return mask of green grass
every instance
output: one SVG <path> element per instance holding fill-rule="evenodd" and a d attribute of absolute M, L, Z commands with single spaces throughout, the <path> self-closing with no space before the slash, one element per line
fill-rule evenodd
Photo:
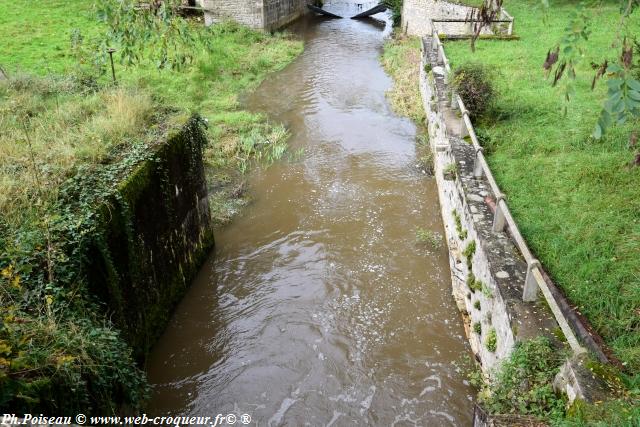
<path fill-rule="evenodd" d="M 32 198 L 35 179 L 21 117 L 29 114 L 29 132 L 37 166 L 52 189 L 66 178 L 69 171 L 83 163 L 100 162 L 112 147 L 133 138 L 143 138 L 144 130 L 149 128 L 158 112 L 182 114 L 196 111 L 209 121 L 210 144 L 205 154 L 208 164 L 216 168 L 244 169 L 256 157 L 272 158 L 281 154 L 288 134 L 267 121 L 265 116 L 240 110 L 238 95 L 254 88 L 270 73 L 283 67 L 302 51 L 302 43 L 283 34 L 268 35 L 231 23 L 206 28 L 194 21 L 191 30 L 204 34 L 214 45 L 210 54 L 204 48 L 191 68 L 179 71 L 159 70 L 152 64 L 122 65 L 116 52 L 116 71 L 119 82 L 118 90 L 110 86 L 110 75 L 96 75 L 98 89 L 85 94 L 78 86 L 78 76 L 84 77 L 94 69 L 79 63 L 71 48 L 71 35 L 75 28 L 81 31 L 88 47 L 100 39 L 106 28 L 98 21 L 92 0 L 49 0 L 46 6 L 36 7 L 29 0 L 17 0 L 10 2 L 0 2 L 0 64 L 12 79 L 0 87 L 0 123 L 5 131 L 0 136 L 0 209 L 6 215 L 10 209 L 17 212 Z M 266 153 L 262 153 L 266 141 L 273 142 Z M 28 75 L 40 75 L 40 80 Z"/>
<path fill-rule="evenodd" d="M 478 41 L 476 53 L 471 53 L 468 42 L 446 42 L 446 52 L 454 68 L 467 61 L 483 62 L 498 71 L 497 86 L 500 92 L 494 116 L 476 124 L 482 134 L 490 140 L 489 161 L 498 183 L 507 195 L 511 210 L 531 248 L 579 311 L 586 316 L 616 354 L 633 374 L 640 371 L 640 168 L 629 167 L 633 152 L 626 148 L 631 125 L 613 129 L 600 142 L 590 139 L 605 91 L 603 82 L 592 92 L 590 62 L 600 62 L 605 58 L 614 59 L 620 48 L 611 49 L 620 18 L 617 3 L 607 2 L 590 9 L 593 32 L 580 65 L 576 94 L 568 105 L 567 116 L 563 116 L 564 104 L 560 88 L 553 88 L 544 77 L 542 66 L 548 49 L 554 47 L 561 37 L 575 3 L 566 1 L 553 2 L 546 21 L 539 0 L 510 0 L 506 6 L 516 20 L 516 29 L 521 38 L 517 41 Z M 629 28 L 640 28 L 640 12 L 636 11 Z"/>
<path fill-rule="evenodd" d="M 70 50 L 71 31 L 75 28 L 81 28 L 86 35 L 97 35 L 100 30 L 95 19 L 93 8 L 93 0 L 48 0 L 44 2 L 35 2 L 27 0 L 0 1 L 0 66 L 11 72 L 18 70 L 28 70 L 42 74 L 50 72 L 57 73 L 67 71 L 69 67 L 73 65 Z"/>
<path fill-rule="evenodd" d="M 34 77 L 19 75 L 6 82 L 0 82 L 0 127 L 4 130 L 0 135 L 0 212 L 3 216 L 2 221 L 11 228 L 18 228 L 29 218 L 24 213 L 34 207 L 33 200 L 38 200 L 38 210 L 56 198 L 56 188 L 67 179 L 75 168 L 101 162 L 117 148 L 124 149 L 134 142 L 147 142 L 154 134 L 161 116 L 160 110 L 148 94 L 131 88 L 95 90 L 82 86 L 74 78 L 56 77 Z"/>

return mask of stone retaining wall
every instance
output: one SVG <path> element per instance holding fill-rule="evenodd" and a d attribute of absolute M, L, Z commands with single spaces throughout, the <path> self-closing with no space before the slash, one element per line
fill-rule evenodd
<path fill-rule="evenodd" d="M 276 30 L 298 18 L 308 11 L 307 6 L 308 0 L 263 0 L 264 8 L 263 29 L 268 30 Z"/>
<path fill-rule="evenodd" d="M 550 311 L 542 304 L 538 306 L 522 301 L 522 291 L 527 268 L 517 249 L 505 233 L 493 233 L 492 228 L 493 215 L 489 185 L 485 180 L 472 177 L 475 151 L 471 145 L 455 135 L 460 118 L 446 107 L 449 101 L 444 82 L 444 69 L 437 66 L 427 73 L 424 67 L 431 68 L 431 62 L 424 57 L 421 68 L 420 87 L 426 112 L 429 135 L 434 158 L 434 167 L 449 250 L 454 298 L 465 319 L 465 325 L 473 352 L 487 375 L 491 375 L 498 362 L 509 355 L 516 341 L 531 338 L 545 333 L 549 335 L 557 326 Z M 495 349 L 491 343 L 495 334 Z"/>
<path fill-rule="evenodd" d="M 569 347 L 565 333 L 557 322 L 569 323 L 564 313 L 552 313 L 546 296 L 535 301 L 523 301 L 523 295 L 528 267 L 512 238 L 516 231 L 508 229 L 496 232 L 493 226 L 497 201 L 485 174 L 475 174 L 477 155 L 474 145 L 464 138 L 468 130 L 459 112 L 451 108 L 451 93 L 446 83 L 445 58 L 442 51 L 432 49 L 433 38 L 426 36 L 423 40 L 423 51 L 420 74 L 420 89 L 427 118 L 428 131 L 434 159 L 434 168 L 449 251 L 452 276 L 453 295 L 465 321 L 465 327 L 472 349 L 486 376 L 491 378 L 502 361 L 509 356 L 516 342 L 542 336 L 549 338 L 559 347 Z M 610 393 L 606 375 L 597 374 L 592 367 L 598 364 L 579 346 L 580 350 L 568 359 L 555 379 L 554 388 L 568 397 L 570 403 L 577 399 L 592 402 L 605 399 Z M 481 425 L 497 425 L 492 418 L 493 424 L 476 424 Z"/>
<path fill-rule="evenodd" d="M 88 248 L 84 269 L 93 294 L 104 303 L 110 317 L 122 332 L 123 337 L 131 345 L 138 360 L 142 360 L 163 330 L 175 307 L 186 291 L 214 242 L 202 156 L 206 137 L 199 117 L 192 117 L 181 127 L 169 135 L 165 141 L 157 145 L 151 158 L 142 162 L 118 184 L 115 194 L 106 199 L 96 209 L 99 227 L 82 243 Z"/>

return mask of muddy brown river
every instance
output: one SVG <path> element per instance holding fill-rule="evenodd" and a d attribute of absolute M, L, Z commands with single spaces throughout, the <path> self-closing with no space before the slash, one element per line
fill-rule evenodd
<path fill-rule="evenodd" d="M 148 415 L 183 415 L 250 414 L 253 426 L 328 426 L 377 425 L 470 426 L 474 393 L 459 366 L 470 353 L 452 296 L 446 248 L 434 249 L 416 243 L 416 230 L 421 227 L 443 234 L 435 182 L 416 167 L 416 127 L 410 120 L 395 115 L 384 96 L 393 83 L 382 69 L 379 59 L 387 32 L 379 21 L 330 20 L 308 17 L 290 28 L 306 41 L 304 53 L 286 69 L 268 78 L 245 102 L 248 109 L 264 112 L 290 129 L 292 150 L 305 149 L 301 159 L 280 162 L 250 176 L 250 191 L 255 201 L 231 224 L 217 233 L 216 247 L 174 315 L 164 335 L 156 345 L 147 366 L 153 389 Z"/>

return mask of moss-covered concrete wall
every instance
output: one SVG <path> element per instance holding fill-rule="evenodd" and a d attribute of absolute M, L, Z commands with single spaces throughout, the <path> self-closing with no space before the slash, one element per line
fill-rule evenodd
<path fill-rule="evenodd" d="M 170 134 L 165 141 L 157 146 L 151 158 L 143 161 L 117 185 L 115 193 L 102 203 L 97 212 L 101 224 L 90 241 L 84 268 L 92 292 L 105 303 L 110 316 L 134 351 L 137 358 L 142 360 L 163 330 L 175 306 L 182 296 L 214 242 L 207 196 L 202 153 L 206 138 L 198 117 L 193 117 L 177 131 Z"/>

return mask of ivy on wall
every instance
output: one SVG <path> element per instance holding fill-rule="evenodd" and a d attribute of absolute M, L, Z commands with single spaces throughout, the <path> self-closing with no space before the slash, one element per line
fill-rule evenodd
<path fill-rule="evenodd" d="M 208 206 L 195 213 L 191 212 L 198 202 L 192 191 L 206 192 L 201 158 L 206 139 L 203 120 L 194 115 L 179 131 L 164 136 L 165 142 L 150 145 L 146 143 L 133 144 L 124 151 L 114 153 L 110 163 L 79 168 L 61 189 L 57 203 L 49 209 L 52 250 L 48 254 L 45 234 L 39 224 L 28 224 L 13 233 L 1 232 L 0 271 L 0 407 L 15 411 L 61 413 L 77 412 L 106 414 L 116 412 L 124 405 L 136 410 L 147 395 L 148 387 L 144 373 L 138 368 L 135 359 L 140 360 L 155 338 L 198 263 L 213 242 Z M 156 235 L 180 255 L 157 278 L 151 275 L 160 262 L 151 262 L 147 246 L 157 244 L 148 235 Z M 171 208 L 153 211 L 161 216 L 154 224 L 167 228 L 161 233 L 156 229 L 144 230 L 146 202 Z M 169 187 L 170 179 L 178 179 L 185 190 L 182 199 Z M 52 275 L 48 271 L 48 255 L 51 260 Z M 175 240 L 165 239 L 169 234 L 175 235 Z"/>

